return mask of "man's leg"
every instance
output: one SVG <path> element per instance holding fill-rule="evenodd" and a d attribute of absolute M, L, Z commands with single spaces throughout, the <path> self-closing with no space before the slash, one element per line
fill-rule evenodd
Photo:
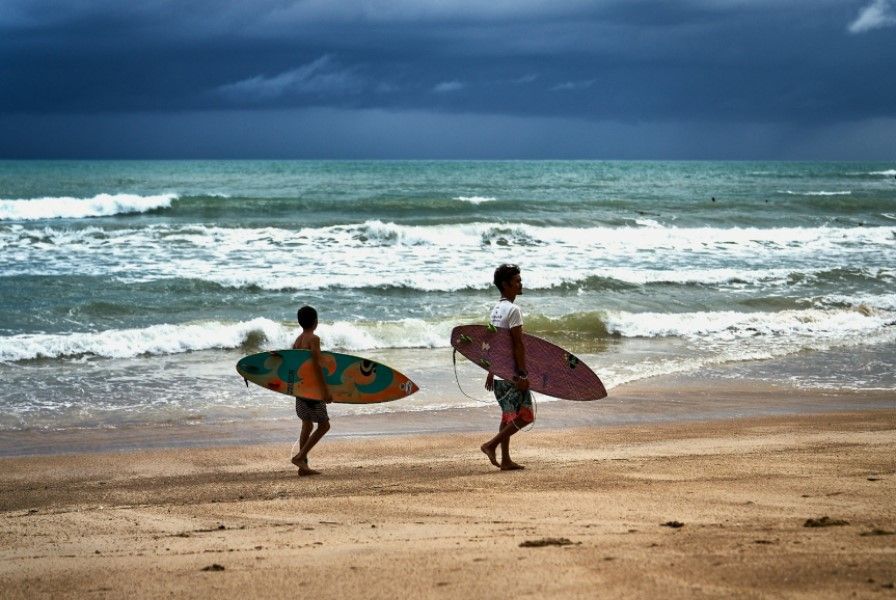
<path fill-rule="evenodd" d="M 523 467 L 509 460 L 509 438 L 531 422 L 518 416 L 514 420 L 507 423 L 502 427 L 497 435 L 481 446 L 481 451 L 487 455 L 491 463 L 503 470 L 515 470 Z M 503 454 L 501 463 L 497 462 L 496 451 L 500 445 L 503 453 L 505 443 L 507 446 L 507 451 Z"/>

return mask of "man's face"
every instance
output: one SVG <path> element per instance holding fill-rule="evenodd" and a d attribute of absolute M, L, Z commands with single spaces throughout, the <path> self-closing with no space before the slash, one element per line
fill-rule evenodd
<path fill-rule="evenodd" d="M 520 274 L 516 274 L 509 280 L 505 284 L 505 289 L 508 294 L 517 295 L 522 295 L 522 280 Z"/>

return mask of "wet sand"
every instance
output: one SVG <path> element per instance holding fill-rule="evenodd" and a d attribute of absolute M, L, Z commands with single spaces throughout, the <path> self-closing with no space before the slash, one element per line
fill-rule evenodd
<path fill-rule="evenodd" d="M 496 471 L 478 449 L 490 431 L 326 438 L 310 458 L 323 475 L 299 478 L 288 460 L 289 448 L 281 442 L 0 458 L 0 589 L 3 597 L 206 598 L 214 596 L 356 598 L 411 597 L 699 598 L 703 597 L 896 598 L 896 409 L 865 411 L 560 428 L 540 427 L 513 438 L 514 459 L 528 468 L 512 472 Z"/>

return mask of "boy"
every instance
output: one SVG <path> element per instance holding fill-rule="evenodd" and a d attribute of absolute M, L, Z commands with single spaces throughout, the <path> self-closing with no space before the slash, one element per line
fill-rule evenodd
<path fill-rule="evenodd" d="M 525 468 L 511 460 L 509 448 L 510 437 L 526 425 L 535 421 L 532 409 L 532 399 L 527 375 L 525 349 L 522 340 L 522 314 L 520 308 L 512 302 L 522 293 L 522 284 L 520 270 L 516 265 L 506 264 L 496 268 L 493 281 L 502 296 L 491 312 L 490 321 L 495 327 L 509 329 L 512 343 L 512 350 L 516 366 L 516 374 L 511 382 L 495 379 L 492 373 L 488 374 L 485 385 L 487 390 L 493 391 L 502 411 L 502 416 L 498 434 L 480 447 L 489 459 L 491 463 L 502 470 L 515 470 Z M 496 451 L 499 444 L 502 452 L 501 462 L 497 462 Z"/>
<path fill-rule="evenodd" d="M 309 306 L 302 306 L 297 313 L 297 319 L 303 330 L 293 344 L 292 348 L 310 350 L 313 366 L 312 372 L 321 390 L 323 401 L 319 401 L 296 397 L 296 414 L 302 422 L 298 453 L 292 457 L 291 462 L 298 467 L 298 476 L 316 475 L 321 472 L 309 468 L 307 455 L 311 450 L 330 429 L 329 418 L 325 404 L 333 401 L 325 381 L 321 362 L 320 339 L 314 332 L 318 324 L 317 310 Z M 312 434 L 313 423 L 319 424 Z"/>

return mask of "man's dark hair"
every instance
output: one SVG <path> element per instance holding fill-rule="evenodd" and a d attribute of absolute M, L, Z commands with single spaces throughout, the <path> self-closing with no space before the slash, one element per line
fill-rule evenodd
<path fill-rule="evenodd" d="M 312 306 L 304 306 L 297 310 L 297 318 L 298 322 L 303 329 L 308 329 L 314 326 L 318 318 L 317 312 Z"/>
<path fill-rule="evenodd" d="M 513 264 L 503 264 L 496 269 L 494 273 L 494 284 L 502 294 L 504 291 L 503 286 L 512 279 L 515 275 L 520 274 L 520 270 L 518 266 Z"/>

